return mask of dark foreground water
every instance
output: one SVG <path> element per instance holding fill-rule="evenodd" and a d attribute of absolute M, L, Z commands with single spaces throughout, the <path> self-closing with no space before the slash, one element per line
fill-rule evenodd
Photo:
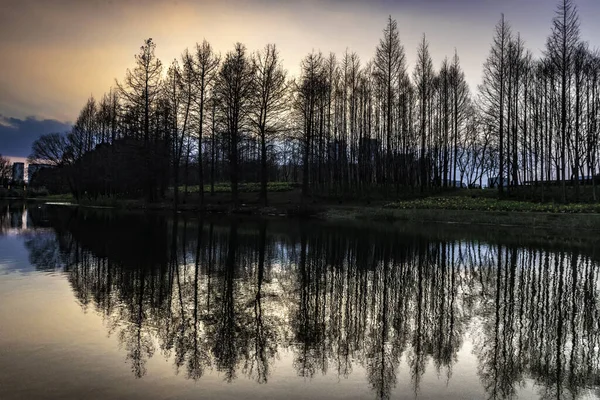
<path fill-rule="evenodd" d="M 600 399 L 600 264 L 595 249 L 556 248 L 503 241 L 461 239 L 432 230 L 431 234 L 286 221 L 242 221 L 85 211 L 67 207 L 3 205 L 0 211 L 0 399 L 268 399 L 368 399 L 383 398 L 406 399 L 565 398 Z"/>

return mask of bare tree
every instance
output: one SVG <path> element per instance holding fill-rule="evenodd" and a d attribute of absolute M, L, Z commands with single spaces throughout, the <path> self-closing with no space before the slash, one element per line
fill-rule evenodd
<path fill-rule="evenodd" d="M 55 133 L 52 133 L 43 135 L 34 142 L 32 146 L 32 150 L 29 159 L 32 162 L 36 162 L 43 161 L 48 164 L 54 166 L 60 166 L 69 164 L 73 161 L 72 156 L 72 152 L 69 141 L 67 139 L 65 134 Z"/>
<path fill-rule="evenodd" d="M 384 91 L 385 123 L 387 163 L 391 167 L 392 155 L 392 137 L 393 125 L 392 125 L 394 97 L 399 81 L 405 73 L 406 63 L 404 49 L 401 44 L 396 21 L 389 16 L 387 25 L 383 32 L 384 35 L 377 48 L 374 60 L 375 73 L 378 80 Z M 388 168 L 386 174 L 386 183 L 391 180 L 391 168 Z"/>
<path fill-rule="evenodd" d="M 499 155 L 498 185 L 500 196 L 504 191 L 504 178 L 505 174 L 504 161 L 504 141 L 505 105 L 506 91 L 505 93 L 507 55 L 511 34 L 509 24 L 505 21 L 504 14 L 496 26 L 492 47 L 483 69 L 483 81 L 479 89 L 480 93 L 480 103 L 481 111 L 486 117 L 487 123 L 497 129 L 499 144 L 498 143 Z"/>
<path fill-rule="evenodd" d="M 421 140 L 420 145 L 420 186 L 422 191 L 429 186 L 428 177 L 428 163 L 429 155 L 427 149 L 428 128 L 429 120 L 428 120 L 430 98 L 433 89 L 432 84 L 434 77 L 433 64 L 429 52 L 428 43 L 424 34 L 418 49 L 416 68 L 414 74 L 414 78 L 417 89 L 419 103 L 420 119 L 420 123 L 419 127 Z"/>
<path fill-rule="evenodd" d="M 207 104 L 208 92 L 215 79 L 220 60 L 220 56 L 216 54 L 208 42 L 205 40 L 200 44 L 196 44 L 196 53 L 195 57 L 196 73 L 196 83 L 198 115 L 198 151 L 199 185 L 200 201 L 202 205 L 204 201 L 204 189 L 203 152 L 203 134 L 205 119 L 205 112 Z"/>
<path fill-rule="evenodd" d="M 173 166 L 174 204 L 174 208 L 177 209 L 179 198 L 179 183 L 180 167 L 183 151 L 187 119 L 189 115 L 189 106 L 192 101 L 185 101 L 183 90 L 184 85 L 183 81 L 181 68 L 176 60 L 174 60 L 168 70 L 164 85 L 164 106 L 163 111 L 166 115 L 169 126 L 171 150 L 171 161 Z M 180 121 L 180 115 L 183 113 L 184 122 Z M 191 96 L 191 92 L 187 92 L 187 96 Z M 185 110 L 181 110 L 183 102 Z"/>
<path fill-rule="evenodd" d="M 452 118 L 453 164 L 453 180 L 456 181 L 457 171 L 458 145 L 459 138 L 461 133 L 461 129 L 464 125 L 463 123 L 468 117 L 469 112 L 473 113 L 477 111 L 471 105 L 471 98 L 468 85 L 465 78 L 465 75 L 461 68 L 457 51 L 456 50 L 449 70 L 449 74 L 452 102 Z"/>
<path fill-rule="evenodd" d="M 263 205 L 267 207 L 267 183 L 268 179 L 267 160 L 267 143 L 269 136 L 273 136 L 282 129 L 282 116 L 287 107 L 287 95 L 286 72 L 281 63 L 278 50 L 274 44 L 268 44 L 263 51 L 255 53 L 253 57 L 253 63 L 255 71 L 255 85 L 254 104 L 252 112 L 252 121 L 256 128 L 260 139 L 261 163 L 261 185 L 260 198 Z"/>
<path fill-rule="evenodd" d="M 240 136 L 244 130 L 248 129 L 249 117 L 251 111 L 254 80 L 254 68 L 246 52 L 246 48 L 242 43 L 237 43 L 233 51 L 228 52 L 222 65 L 215 83 L 215 92 L 219 99 L 219 108 L 226 122 L 229 152 L 230 180 L 233 206 L 237 208 L 239 201 L 238 190 L 239 168 L 238 161 Z"/>
<path fill-rule="evenodd" d="M 574 179 L 575 187 L 575 201 L 579 203 L 580 197 L 580 181 L 579 177 L 583 167 L 581 160 L 582 158 L 582 137 L 581 133 L 583 108 L 583 97 L 582 93 L 584 84 L 584 75 L 589 53 L 587 48 L 587 44 L 583 43 L 578 43 L 573 57 L 574 61 L 573 69 L 574 75 L 575 96 L 574 100 L 575 104 L 574 117 L 574 138 L 572 168 L 572 175 Z"/>
<path fill-rule="evenodd" d="M 328 86 L 326 78 L 327 73 L 324 67 L 324 62 L 322 54 L 313 52 L 304 58 L 301 65 L 302 74 L 299 82 L 296 86 L 296 92 L 295 107 L 300 116 L 300 139 L 303 149 L 303 160 L 302 193 L 305 199 L 309 192 L 310 174 L 310 156 L 312 152 L 313 141 L 318 124 L 318 107 L 320 102 L 327 94 L 328 90 Z"/>
<path fill-rule="evenodd" d="M 123 84 L 116 82 L 120 94 L 125 101 L 128 102 L 130 107 L 138 107 L 143 110 L 143 137 L 146 144 L 149 140 L 151 112 L 155 101 L 160 93 L 161 85 L 162 63 L 155 55 L 156 44 L 149 37 L 140 48 L 140 52 L 135 57 L 136 65 L 133 70 L 127 69 Z"/>
<path fill-rule="evenodd" d="M 569 102 L 568 95 L 570 83 L 570 75 L 572 72 L 574 56 L 580 39 L 579 28 L 579 22 L 577 9 L 572 0 L 561 0 L 553 20 L 553 25 L 552 32 L 547 41 L 547 56 L 560 75 L 560 172 L 563 190 L 563 202 L 566 202 L 566 170 L 567 154 L 566 150 L 567 144 L 567 127 L 569 115 Z"/>
<path fill-rule="evenodd" d="M 76 121 L 71 131 L 68 136 L 69 143 L 75 159 L 79 159 L 86 153 L 93 150 L 99 141 L 98 116 L 98 110 L 97 103 L 92 95 L 87 101 L 83 108 L 82 108 Z"/>
<path fill-rule="evenodd" d="M 127 69 L 123 84 L 116 82 L 120 95 L 126 103 L 126 106 L 135 116 L 140 109 L 142 116 L 142 135 L 144 142 L 146 153 L 146 176 L 141 178 L 145 181 L 146 191 L 146 195 L 149 201 L 155 198 L 155 179 L 158 173 L 157 168 L 152 159 L 150 145 L 150 135 L 152 114 L 161 91 L 162 62 L 155 56 L 155 44 L 150 37 L 144 43 L 141 47 L 139 52 L 135 57 L 136 65 L 133 70 Z M 159 136 L 157 131 L 154 139 L 158 142 Z M 139 139 L 140 133 L 139 131 L 135 133 Z"/>

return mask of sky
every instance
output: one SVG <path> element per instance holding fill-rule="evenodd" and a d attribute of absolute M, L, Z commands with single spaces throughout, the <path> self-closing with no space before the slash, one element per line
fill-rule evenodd
<path fill-rule="evenodd" d="M 289 74 L 297 76 L 301 59 L 312 51 L 334 52 L 340 57 L 346 50 L 357 52 L 364 64 L 372 58 L 389 15 L 397 20 L 401 40 L 404 46 L 410 73 L 413 69 L 418 41 L 426 34 L 435 66 L 439 67 L 445 56 L 451 57 L 456 47 L 468 82 L 474 92 L 481 79 L 482 65 L 488 55 L 495 25 L 503 12 L 515 32 L 519 32 L 530 50 L 539 56 L 544 47 L 556 6 L 556 0 L 234 0 L 0 0 L 0 154 L 27 157 L 32 141 L 44 133 L 68 130 L 88 96 L 100 97 L 125 76 L 126 69 L 133 66 L 135 56 L 144 39 L 151 37 L 157 45 L 156 54 L 166 66 L 185 50 L 206 39 L 222 54 L 232 49 L 235 42 L 243 42 L 251 52 L 260 49 L 268 43 L 276 43 Z M 576 0 L 580 15 L 582 38 L 593 46 L 600 45 L 600 27 L 596 23 L 600 16 L 600 0 Z"/>

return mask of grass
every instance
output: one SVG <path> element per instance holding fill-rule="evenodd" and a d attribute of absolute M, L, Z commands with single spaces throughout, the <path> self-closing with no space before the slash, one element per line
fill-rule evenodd
<path fill-rule="evenodd" d="M 138 200 L 134 199 L 123 199 L 115 197 L 109 196 L 100 196 L 95 199 L 81 198 L 78 204 L 89 207 L 112 208 L 126 209 L 129 208 L 138 208 L 143 205 L 143 201 Z"/>
<path fill-rule="evenodd" d="M 539 203 L 511 200 L 502 200 L 491 198 L 476 198 L 466 197 L 450 196 L 448 197 L 433 197 L 411 200 L 393 202 L 385 205 L 385 208 L 394 209 L 458 210 L 479 211 L 525 212 L 548 213 L 561 213 L 565 214 L 582 213 L 600 213 L 600 204 L 571 204 Z"/>
<path fill-rule="evenodd" d="M 267 185 L 268 192 L 281 192 L 292 191 L 294 188 L 293 184 L 286 182 L 269 182 Z M 258 193 L 261 187 L 260 183 L 239 183 L 238 188 L 239 192 L 252 193 Z M 231 191 L 230 183 L 218 183 L 214 185 L 214 193 L 230 193 Z M 195 193 L 199 192 L 199 185 L 194 185 L 192 186 L 188 186 L 188 193 Z M 210 193 L 211 189 L 210 185 L 204 185 L 204 193 Z M 179 186 L 180 192 L 184 192 L 186 186 Z"/>
<path fill-rule="evenodd" d="M 69 202 L 74 201 L 73 195 L 69 194 L 48 194 L 48 191 L 44 189 L 30 189 L 26 191 L 21 189 L 12 189 L 8 190 L 4 189 L 0 191 L 0 199 L 5 198 L 9 198 L 27 200 L 50 201 L 54 201 Z"/>
<path fill-rule="evenodd" d="M 75 200 L 72 194 L 52 194 L 50 195 L 45 196 L 37 198 L 40 200 L 49 201 L 67 201 L 72 202 Z"/>

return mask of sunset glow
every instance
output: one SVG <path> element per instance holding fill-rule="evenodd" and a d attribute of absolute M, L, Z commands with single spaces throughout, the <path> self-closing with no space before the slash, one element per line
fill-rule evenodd
<path fill-rule="evenodd" d="M 59 0 L 55 1 L 9 0 L 0 4 L 0 49 L 2 68 L 0 76 L 0 116 L 21 118 L 32 116 L 72 122 L 90 94 L 99 97 L 124 76 L 125 70 L 133 65 L 133 56 L 145 38 L 152 37 L 157 44 L 157 55 L 166 65 L 186 48 L 206 38 L 221 54 L 229 51 L 235 42 L 242 42 L 253 52 L 268 43 L 277 43 L 287 69 L 294 75 L 298 73 L 300 60 L 313 49 L 340 55 L 347 49 L 358 53 L 363 63 L 371 59 L 389 14 L 398 20 L 400 35 L 411 68 L 415 58 L 417 43 L 423 33 L 427 34 L 435 68 L 457 48 L 469 83 L 473 90 L 480 81 L 481 71 L 493 34 L 493 27 L 503 11 L 533 51 L 542 50 L 554 11 L 547 0 L 519 1 L 489 1 L 469 0 L 451 1 L 279 1 L 259 0 L 237 1 L 110 1 L 106 0 L 84 1 Z M 578 1 L 583 38 L 590 40 L 600 33 L 595 22 L 600 14 L 600 4 L 593 0 Z"/>

